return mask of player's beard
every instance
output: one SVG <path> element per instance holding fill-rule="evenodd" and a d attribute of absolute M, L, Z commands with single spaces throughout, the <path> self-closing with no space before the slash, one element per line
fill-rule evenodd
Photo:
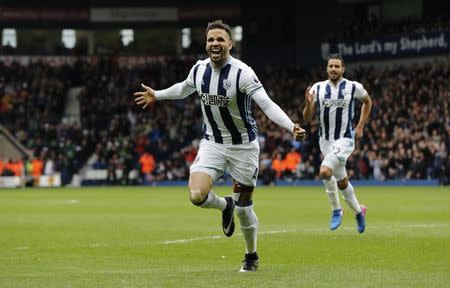
<path fill-rule="evenodd" d="M 330 74 L 328 75 L 330 80 L 333 81 L 337 81 L 342 77 L 342 73 L 337 72 L 333 74 L 332 73 L 328 73 Z"/>
<path fill-rule="evenodd" d="M 222 48 L 220 49 L 220 53 L 217 54 L 213 53 L 211 49 L 208 52 L 210 58 L 212 62 L 219 65 L 223 64 L 226 60 L 227 59 L 227 55 L 226 51 Z"/>

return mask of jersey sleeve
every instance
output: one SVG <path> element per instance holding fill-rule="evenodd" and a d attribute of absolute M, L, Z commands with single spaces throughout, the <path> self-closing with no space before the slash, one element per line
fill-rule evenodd
<path fill-rule="evenodd" d="M 294 124 L 285 112 L 275 103 L 270 99 L 266 92 L 264 88 L 258 89 L 253 93 L 252 98 L 258 105 L 270 120 L 271 120 L 278 125 L 287 129 L 288 131 L 293 132 Z"/>
<path fill-rule="evenodd" d="M 192 88 L 196 88 L 194 79 L 195 77 L 194 73 L 196 73 L 199 65 L 200 64 L 199 62 L 201 61 L 197 61 L 197 63 L 192 67 L 186 80 L 185 81 L 187 85 L 188 86 Z"/>
<path fill-rule="evenodd" d="M 367 92 L 361 83 L 357 82 L 358 81 L 353 81 L 353 82 L 355 85 L 355 98 L 360 99 L 364 98 L 368 93 Z"/>
<path fill-rule="evenodd" d="M 250 67 L 246 67 L 248 68 L 243 70 L 239 85 L 239 87 L 240 91 L 250 96 L 252 94 L 256 91 L 263 87 L 261 82 L 259 80 L 254 71 Z"/>

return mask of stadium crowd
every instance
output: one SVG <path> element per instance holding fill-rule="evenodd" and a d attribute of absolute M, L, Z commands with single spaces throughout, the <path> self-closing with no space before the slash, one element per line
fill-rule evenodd
<path fill-rule="evenodd" d="M 168 87 L 172 83 L 183 80 L 194 60 L 189 58 L 182 60 L 159 58 L 145 65 L 121 66 L 112 58 L 104 58 L 92 63 L 80 60 L 71 65 L 54 66 L 43 62 L 23 66 L 17 63 L 9 65 L 0 62 L 0 121 L 22 144 L 33 152 L 34 159 L 1 159 L 0 164 L 0 175 L 13 175 L 21 172 L 19 168 L 11 171 L 6 164 L 22 161 L 25 173 L 33 175 L 61 172 L 63 185 L 70 183 L 73 175 L 85 166 L 108 171 L 108 184 L 145 184 L 165 180 L 187 180 L 190 165 L 195 157 L 202 131 L 202 120 L 198 97 L 189 97 L 185 100 L 158 102 L 145 111 L 134 105 L 132 93 L 138 89 L 141 82 L 156 88 Z M 450 69 L 448 59 L 423 65 L 403 66 L 379 69 L 362 66 L 353 70 L 349 78 L 362 82 L 373 99 L 373 112 L 364 134 L 348 162 L 349 176 L 353 179 L 437 179 L 444 184 L 449 184 L 450 166 L 450 118 L 449 114 L 450 84 Z M 258 123 L 261 150 L 260 165 L 260 178 L 264 184 L 273 184 L 278 180 L 317 179 L 321 158 L 318 146 L 317 121 L 307 126 L 307 138 L 299 143 L 294 141 L 289 132 L 281 130 L 268 120 L 259 108 L 255 106 L 254 113 Z M 297 68 L 272 66 L 257 73 L 268 93 L 291 118 L 294 122 L 302 122 L 301 111 L 304 105 L 304 92 L 307 85 L 325 77 L 324 69 L 306 72 Z M 71 87 L 84 87 L 79 97 L 81 112 L 81 123 L 69 123 L 64 117 L 67 94 Z M 139 177 L 129 177 L 133 171 L 139 171 Z"/>

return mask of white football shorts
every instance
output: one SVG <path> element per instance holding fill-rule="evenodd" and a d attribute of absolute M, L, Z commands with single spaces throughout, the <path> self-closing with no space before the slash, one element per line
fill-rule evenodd
<path fill-rule="evenodd" d="M 338 181 L 343 179 L 347 177 L 346 168 L 346 164 L 347 160 L 353 151 L 355 147 L 355 143 L 353 139 L 347 138 L 341 138 L 337 140 L 333 140 L 329 141 L 321 138 L 319 141 L 320 148 L 324 158 L 321 165 L 328 167 L 333 170 L 333 174 Z"/>
<path fill-rule="evenodd" d="M 203 172 L 211 176 L 215 181 L 222 176 L 226 172 L 235 180 L 244 185 L 253 187 L 256 186 L 258 173 L 260 148 L 257 138 L 251 142 L 242 144 L 231 145 L 233 144 L 222 144 L 202 139 L 200 143 L 198 154 L 190 168 L 190 173 L 195 172 Z"/>

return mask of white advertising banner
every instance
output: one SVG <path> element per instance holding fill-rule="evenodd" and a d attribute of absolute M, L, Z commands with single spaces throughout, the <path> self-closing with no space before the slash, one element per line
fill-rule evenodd
<path fill-rule="evenodd" d="M 39 177 L 38 184 L 37 186 L 42 187 L 60 187 L 61 185 L 61 175 L 59 174 L 56 174 L 52 175 L 44 175 Z"/>
<path fill-rule="evenodd" d="M 20 187 L 21 185 L 21 177 L 15 176 L 1 176 L 0 179 L 0 188 L 13 188 Z"/>

